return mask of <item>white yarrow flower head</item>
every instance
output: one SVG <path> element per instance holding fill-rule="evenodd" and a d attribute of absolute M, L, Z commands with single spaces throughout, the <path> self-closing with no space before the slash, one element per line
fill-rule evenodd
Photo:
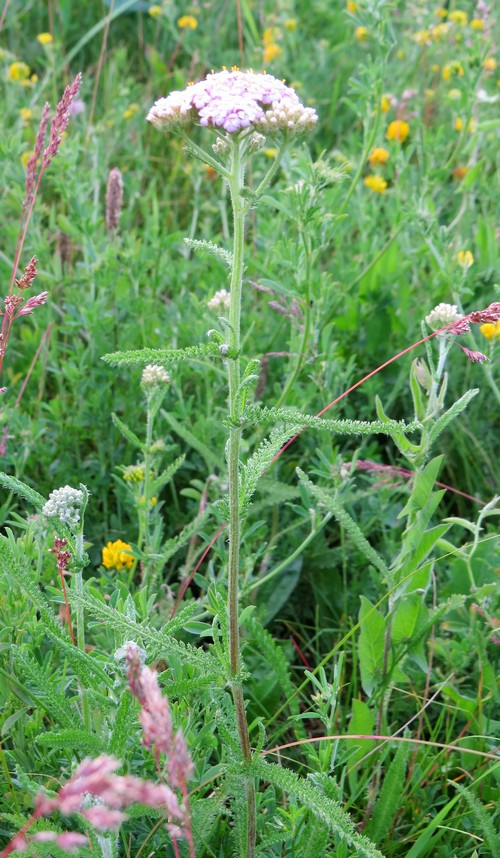
<path fill-rule="evenodd" d="M 141 379 L 141 384 L 146 387 L 170 383 L 170 374 L 161 366 L 152 364 L 146 366 L 143 371 Z"/>
<path fill-rule="evenodd" d="M 457 321 L 463 317 L 458 311 L 457 306 L 445 303 L 439 303 L 425 318 L 426 323 L 432 330 L 437 330 L 447 324 Z"/>
<path fill-rule="evenodd" d="M 67 485 L 49 493 L 49 497 L 42 510 L 47 517 L 54 517 L 67 524 L 71 527 L 76 527 L 80 520 L 81 508 L 84 497 L 83 490 L 75 489 Z"/>
<path fill-rule="evenodd" d="M 270 135 L 280 133 L 290 136 L 302 134 L 313 130 L 318 120 L 315 110 L 302 104 L 295 90 L 271 75 L 246 71 L 224 69 L 220 72 L 209 74 L 203 81 L 190 85 L 184 91 L 174 91 L 167 96 L 156 101 L 146 119 L 160 130 L 180 131 L 195 123 L 233 135 L 248 129 Z"/>
<path fill-rule="evenodd" d="M 230 305 L 230 294 L 225 288 L 220 290 L 216 291 L 212 298 L 207 302 L 207 306 L 209 310 L 216 311 L 224 309 L 229 309 Z"/>

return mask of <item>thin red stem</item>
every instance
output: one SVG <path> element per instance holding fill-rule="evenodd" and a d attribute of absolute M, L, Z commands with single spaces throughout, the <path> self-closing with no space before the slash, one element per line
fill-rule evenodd
<path fill-rule="evenodd" d="M 398 359 L 437 335 L 443 332 L 454 323 L 449 324 L 421 339 L 395 355 L 365 376 L 345 391 L 316 414 L 315 417 L 320 417 L 335 405 L 364 383 L 386 367 Z M 224 522 L 208 545 L 194 569 L 182 586 L 177 600 L 170 617 L 172 619 L 175 615 L 182 600 L 190 584 L 201 565 L 219 536 L 228 523 Z M 269 468 L 300 435 L 308 427 L 308 423 L 302 429 L 291 438 L 278 452 L 272 459 Z M 269 469 L 267 468 L 261 473 L 263 474 Z"/>
<path fill-rule="evenodd" d="M 58 570 L 59 572 L 63 594 L 65 603 L 66 611 L 66 616 L 68 624 L 71 640 L 73 645 L 77 645 L 76 644 L 71 617 L 70 608 L 68 600 L 66 588 L 63 571 L 59 568 Z"/>

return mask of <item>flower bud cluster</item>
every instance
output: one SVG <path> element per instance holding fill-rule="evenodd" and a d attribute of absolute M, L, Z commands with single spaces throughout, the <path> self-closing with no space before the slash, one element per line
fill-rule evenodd
<path fill-rule="evenodd" d="M 437 330 L 447 324 L 457 321 L 463 317 L 458 311 L 457 306 L 445 303 L 439 303 L 425 318 L 426 323 L 432 330 Z"/>
<path fill-rule="evenodd" d="M 209 310 L 215 311 L 223 309 L 228 309 L 230 305 L 230 296 L 229 292 L 225 289 L 221 289 L 216 291 L 212 298 L 207 302 L 207 306 Z"/>
<path fill-rule="evenodd" d="M 49 497 L 42 510 L 43 514 L 49 517 L 54 517 L 67 524 L 71 527 L 76 527 L 80 520 L 80 510 L 83 499 L 83 492 L 68 485 L 50 492 Z"/>
<path fill-rule="evenodd" d="M 151 386 L 161 384 L 165 384 L 170 382 L 170 376 L 166 370 L 161 366 L 152 364 L 146 366 L 143 371 L 141 379 L 141 384 L 144 386 Z"/>

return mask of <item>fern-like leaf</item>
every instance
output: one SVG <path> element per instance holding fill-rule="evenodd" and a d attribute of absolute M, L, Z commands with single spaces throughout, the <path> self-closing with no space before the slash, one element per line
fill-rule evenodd
<path fill-rule="evenodd" d="M 288 796 L 292 796 L 311 811 L 315 817 L 324 822 L 327 826 L 356 850 L 356 854 L 371 858 L 384 858 L 371 840 L 357 832 L 352 820 L 339 803 L 325 795 L 323 791 L 309 780 L 301 778 L 290 770 L 273 763 L 268 763 L 260 757 L 252 761 L 252 771 L 263 780 L 269 782 Z"/>
<path fill-rule="evenodd" d="M 204 240 L 200 240 L 188 238 L 184 238 L 184 242 L 188 247 L 201 255 L 210 255 L 214 256 L 224 263 L 230 270 L 232 268 L 233 260 L 232 253 L 212 242 Z"/>
<path fill-rule="evenodd" d="M 350 536 L 356 546 L 373 566 L 379 570 L 386 580 L 390 580 L 390 572 L 382 557 L 378 554 L 368 541 L 357 524 L 347 512 L 338 498 L 331 493 L 317 486 L 311 482 L 300 468 L 297 468 L 297 473 L 301 481 L 315 498 L 327 509 L 332 512 L 336 519 Z"/>
<path fill-rule="evenodd" d="M 145 366 L 152 363 L 166 366 L 195 358 L 220 356 L 220 351 L 219 344 L 215 343 L 209 343 L 205 344 L 200 344 L 179 349 L 156 349 L 146 348 L 138 350 L 111 353 L 103 356 L 102 360 L 111 365 L 119 367 L 126 366 Z"/>
<path fill-rule="evenodd" d="M 12 492 L 22 497 L 30 503 L 37 509 L 41 509 L 45 503 L 45 498 L 33 489 L 21 481 L 14 477 L 0 472 L 0 485 Z"/>

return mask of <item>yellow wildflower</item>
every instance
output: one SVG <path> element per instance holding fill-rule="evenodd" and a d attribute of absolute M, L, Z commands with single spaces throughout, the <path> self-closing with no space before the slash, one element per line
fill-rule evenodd
<path fill-rule="evenodd" d="M 487 57 L 483 62 L 483 69 L 488 72 L 494 72 L 497 66 L 497 63 L 494 57 Z"/>
<path fill-rule="evenodd" d="M 463 122 L 461 118 L 457 117 L 455 120 L 454 127 L 456 131 L 462 131 L 463 127 Z"/>
<path fill-rule="evenodd" d="M 458 61 L 454 61 L 445 65 L 442 70 L 442 75 L 443 79 L 448 83 L 453 76 L 463 77 L 464 73 L 462 64 Z"/>
<path fill-rule="evenodd" d="M 149 7 L 148 12 L 149 16 L 153 18 L 161 16 L 163 11 L 162 7 L 159 5 L 151 5 L 153 6 Z"/>
<path fill-rule="evenodd" d="M 500 319 L 495 323 L 487 323 L 480 326 L 479 329 L 483 336 L 489 339 L 500 337 Z"/>
<path fill-rule="evenodd" d="M 178 18 L 177 23 L 178 27 L 182 29 L 192 29 L 192 30 L 196 29 L 198 25 L 198 21 L 194 16 L 190 15 L 185 15 Z"/>
<path fill-rule="evenodd" d="M 365 41 L 368 37 L 368 30 L 366 27 L 360 26 L 356 28 L 355 32 L 355 36 L 356 40 L 361 41 Z"/>
<path fill-rule="evenodd" d="M 22 153 L 21 158 L 21 162 L 26 169 L 28 162 L 34 153 L 32 152 L 34 151 L 30 151 Z"/>
<path fill-rule="evenodd" d="M 10 65 L 7 77 L 9 81 L 24 81 L 29 78 L 30 70 L 28 65 L 23 62 L 15 62 Z"/>
<path fill-rule="evenodd" d="M 156 496 L 152 496 L 149 501 L 150 505 L 150 506 L 154 507 L 157 503 L 157 499 Z M 139 502 L 140 507 L 144 507 L 146 503 L 145 495 L 141 495 Z"/>
<path fill-rule="evenodd" d="M 125 566 L 128 570 L 132 567 L 134 560 L 131 545 L 126 543 L 119 539 L 114 542 L 108 542 L 106 547 L 102 548 L 102 562 L 105 568 L 115 568 L 118 572 Z"/>
<path fill-rule="evenodd" d="M 32 74 L 30 78 L 30 83 L 33 84 L 37 83 L 38 81 L 38 77 L 36 74 Z"/>
<path fill-rule="evenodd" d="M 457 181 L 461 181 L 466 175 L 469 169 L 465 166 L 457 166 L 452 172 L 453 179 Z"/>
<path fill-rule="evenodd" d="M 269 158 L 275 158 L 278 154 L 279 150 L 276 148 L 267 148 L 263 150 L 263 153 Z"/>
<path fill-rule="evenodd" d="M 381 98 L 380 104 L 380 108 L 382 112 L 382 113 L 386 113 L 390 111 L 391 107 L 391 102 L 390 98 L 387 94 L 383 94 Z"/>
<path fill-rule="evenodd" d="M 353 0 L 347 0 L 346 8 L 349 13 L 351 14 L 355 14 L 358 8 L 358 3 Z"/>
<path fill-rule="evenodd" d="M 434 74 L 435 73 L 439 72 L 440 68 L 439 64 L 435 63 L 431 65 L 431 70 Z"/>
<path fill-rule="evenodd" d="M 398 50 L 396 53 L 396 58 L 399 60 L 401 60 L 405 58 L 405 51 L 402 49 L 398 49 Z"/>
<path fill-rule="evenodd" d="M 285 30 L 289 32 L 292 32 L 296 30 L 297 26 L 297 19 L 293 18 L 292 18 L 285 20 L 284 25 Z"/>
<path fill-rule="evenodd" d="M 279 28 L 275 27 L 269 27 L 264 30 L 263 35 L 263 42 L 264 46 L 266 46 L 276 42 L 276 41 L 281 35 Z"/>
<path fill-rule="evenodd" d="M 430 44 L 430 30 L 419 30 L 413 34 L 412 38 L 414 42 L 418 45 L 422 46 Z"/>
<path fill-rule="evenodd" d="M 37 41 L 42 45 L 48 45 L 52 43 L 53 42 L 53 38 L 50 32 L 44 32 L 37 35 Z"/>
<path fill-rule="evenodd" d="M 477 18 L 472 18 L 470 22 L 470 26 L 472 30 L 482 31 L 484 28 L 484 23 L 481 19 Z"/>
<path fill-rule="evenodd" d="M 462 131 L 464 127 L 463 121 L 461 117 L 457 117 L 455 120 L 454 127 L 456 131 Z M 467 130 L 472 133 L 476 127 L 476 122 L 472 119 L 468 121 Z"/>
<path fill-rule="evenodd" d="M 387 188 L 387 184 L 386 180 L 382 177 L 377 175 L 369 175 L 364 180 L 364 185 L 373 191 L 379 193 L 383 194 Z"/>
<path fill-rule="evenodd" d="M 436 18 L 443 19 L 447 17 L 448 13 L 446 8 L 439 8 L 434 11 L 434 15 Z"/>
<path fill-rule="evenodd" d="M 384 148 L 380 147 L 375 147 L 371 152 L 368 159 L 371 165 L 377 164 L 378 165 L 385 165 L 389 159 L 390 156 L 388 151 Z"/>
<path fill-rule="evenodd" d="M 138 104 L 134 103 L 132 103 L 123 112 L 123 118 L 128 120 L 132 118 L 139 110 L 140 109 Z"/>
<path fill-rule="evenodd" d="M 33 111 L 29 108 L 24 107 L 20 109 L 20 115 L 23 120 L 27 122 L 28 121 L 32 119 L 33 115 Z"/>
<path fill-rule="evenodd" d="M 468 21 L 468 17 L 466 12 L 461 10 L 455 10 L 450 12 L 448 16 L 449 20 L 455 23 L 460 26 L 466 26 Z"/>
<path fill-rule="evenodd" d="M 263 60 L 264 64 L 270 63 L 277 58 L 282 54 L 282 50 L 280 46 L 274 43 L 270 43 L 265 45 L 263 53 Z"/>
<path fill-rule="evenodd" d="M 462 96 L 460 89 L 456 88 L 452 88 L 448 93 L 448 98 L 453 101 L 460 100 Z"/>
<path fill-rule="evenodd" d="M 460 250 L 457 255 L 457 262 L 465 271 L 474 264 L 474 258 L 470 250 Z"/>
<path fill-rule="evenodd" d="M 395 120 L 388 125 L 386 136 L 387 140 L 395 140 L 402 143 L 406 140 L 410 133 L 410 128 L 409 124 L 402 120 Z"/>
<path fill-rule="evenodd" d="M 432 38 L 436 41 L 440 40 L 446 36 L 449 30 L 449 25 L 443 22 L 438 24 L 433 28 L 432 33 Z"/>

